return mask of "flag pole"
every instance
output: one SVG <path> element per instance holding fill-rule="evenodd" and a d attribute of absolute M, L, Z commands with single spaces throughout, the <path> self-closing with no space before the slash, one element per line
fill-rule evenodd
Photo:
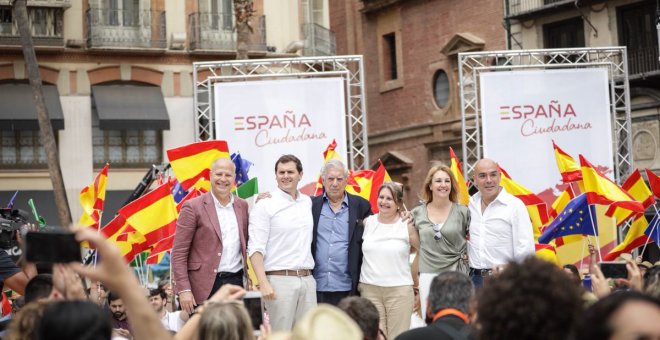
<path fill-rule="evenodd" d="M 651 237 L 649 236 L 645 242 L 644 246 L 640 254 L 640 256 L 643 256 L 643 254 L 649 242 L 649 240 Z M 656 220 L 656 223 L 653 225 L 650 234 L 652 235 L 658 225 L 658 223 L 657 221 L 660 221 L 660 220 Z M 655 204 L 654 203 L 654 208 L 656 215 L 658 214 L 658 210 Z"/>
<path fill-rule="evenodd" d="M 591 209 L 591 205 L 587 204 L 589 205 L 587 205 L 590 217 L 592 228 L 594 232 L 594 235 L 600 261 L 602 262 L 602 256 L 599 242 L 598 233 L 596 229 L 594 218 Z M 591 242 L 589 238 L 589 242 Z"/>
<path fill-rule="evenodd" d="M 584 259 L 585 246 L 587 246 L 587 244 L 585 244 L 585 239 L 590 242 L 588 238 L 588 236 L 584 236 L 582 240 L 582 250 L 580 259 L 580 269 L 583 267 Z"/>

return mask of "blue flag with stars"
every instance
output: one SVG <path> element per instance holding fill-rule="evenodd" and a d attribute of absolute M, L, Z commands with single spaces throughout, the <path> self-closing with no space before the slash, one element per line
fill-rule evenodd
<path fill-rule="evenodd" d="M 235 165 L 235 183 L 236 187 L 240 186 L 248 181 L 249 181 L 248 173 L 249 169 L 252 164 L 250 161 L 246 160 L 241 157 L 240 153 L 233 153 L 230 158 Z"/>
<path fill-rule="evenodd" d="M 660 245 L 660 214 L 656 212 L 656 214 L 651 221 L 647 227 L 644 233 L 658 244 Z"/>
<path fill-rule="evenodd" d="M 586 194 L 582 194 L 569 202 L 563 210 L 542 233 L 537 242 L 546 244 L 557 237 L 576 234 L 598 235 L 596 221 L 592 219 L 596 217 L 594 205 L 589 205 L 587 201 Z"/>

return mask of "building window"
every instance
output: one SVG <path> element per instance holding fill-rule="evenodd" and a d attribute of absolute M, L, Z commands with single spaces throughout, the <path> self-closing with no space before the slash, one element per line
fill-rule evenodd
<path fill-rule="evenodd" d="M 101 130 L 97 127 L 92 127 L 93 151 L 93 161 L 95 167 L 101 167 L 106 163 L 110 163 L 115 167 L 133 168 L 146 167 L 162 162 L 162 131 L 158 130 Z"/>
<path fill-rule="evenodd" d="M 63 9 L 54 7 L 28 7 L 28 17 L 32 35 L 35 37 L 62 37 L 63 17 Z M 13 15 L 11 7 L 4 7 L 0 7 L 0 35 L 16 36 L 20 34 L 17 26 L 13 20 Z"/>
<path fill-rule="evenodd" d="M 618 8 L 619 44 L 627 47 L 629 70 L 629 74 L 639 74 L 658 70 L 660 68 L 658 64 L 658 48 L 657 31 L 654 21 L 655 3 L 650 1 L 645 1 L 629 6 Z"/>
<path fill-rule="evenodd" d="M 109 6 L 107 14 L 108 16 L 108 25 L 112 26 L 135 27 L 139 26 L 139 0 L 109 0 Z"/>
<path fill-rule="evenodd" d="M 1 142 L 0 153 L 0 168 L 9 169 L 38 169 L 47 167 L 47 162 L 45 150 L 40 140 L 39 131 L 27 130 L 13 130 L 15 131 L 0 130 L 0 138 Z"/>
<path fill-rule="evenodd" d="M 227 31 L 233 31 L 233 10 L 232 6 L 233 2 L 232 0 L 210 0 L 211 20 L 211 27 L 216 30 L 221 29 Z"/>
<path fill-rule="evenodd" d="M 579 17 L 561 21 L 543 25 L 544 35 L 544 48 L 566 48 L 585 47 L 584 23 L 581 17 Z"/>
<path fill-rule="evenodd" d="M 450 90 L 450 86 L 448 77 L 447 73 L 443 70 L 438 70 L 435 74 L 433 80 L 433 86 L 434 98 L 436 105 L 440 108 L 445 108 L 449 100 Z"/>
<path fill-rule="evenodd" d="M 397 66 L 396 49 L 396 36 L 394 32 L 383 35 L 383 66 L 385 78 L 387 80 L 394 80 L 398 78 Z"/>

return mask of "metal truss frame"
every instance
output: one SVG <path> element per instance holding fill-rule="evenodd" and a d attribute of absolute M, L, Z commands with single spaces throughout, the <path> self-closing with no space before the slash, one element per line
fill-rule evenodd
<path fill-rule="evenodd" d="M 607 68 L 610 94 L 610 108 L 613 132 L 614 164 L 614 175 L 616 183 L 621 183 L 633 170 L 630 93 L 628 78 L 627 47 L 604 47 L 602 48 L 540 49 L 459 53 L 459 68 L 461 111 L 464 176 L 468 176 L 477 161 L 482 158 L 483 149 L 480 120 L 482 112 L 479 93 L 480 75 L 483 72 L 542 69 L 601 68 Z"/>
<path fill-rule="evenodd" d="M 211 140 L 215 138 L 214 123 L 213 96 L 212 90 L 214 82 L 243 81 L 320 77 L 342 77 L 345 85 L 346 101 L 346 126 L 348 141 L 347 149 L 348 155 L 347 166 L 351 169 L 355 170 L 368 168 L 369 157 L 367 139 L 366 104 L 365 95 L 363 57 L 358 55 L 348 56 L 306 57 L 271 59 L 237 60 L 193 63 L 193 76 L 194 90 L 193 99 L 195 110 L 195 137 L 197 141 Z"/>

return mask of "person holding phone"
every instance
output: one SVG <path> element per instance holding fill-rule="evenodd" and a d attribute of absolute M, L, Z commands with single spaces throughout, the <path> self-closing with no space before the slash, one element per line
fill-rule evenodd
<path fill-rule="evenodd" d="M 191 315 L 196 305 L 206 300 L 224 284 L 232 284 L 242 287 L 247 271 L 246 248 L 248 237 L 248 203 L 230 193 L 235 180 L 235 164 L 228 158 L 219 158 L 213 162 L 210 172 L 211 191 L 184 203 L 179 215 L 171 256 L 174 290 L 178 295 L 181 308 Z"/>
<path fill-rule="evenodd" d="M 424 182 L 420 195 L 424 203 L 411 210 L 420 240 L 419 263 L 419 288 L 422 317 L 426 318 L 427 302 L 431 282 L 437 274 L 447 271 L 456 271 L 468 274 L 467 253 L 467 236 L 470 219 L 470 214 L 468 208 L 458 204 L 458 192 L 455 179 L 449 167 L 445 165 L 435 165 L 429 170 Z"/>
<path fill-rule="evenodd" d="M 361 296 L 371 301 L 379 311 L 381 325 L 385 331 L 386 337 L 392 339 L 409 328 L 414 305 L 413 279 L 409 261 L 411 249 L 419 249 L 419 239 L 412 221 L 405 223 L 401 216 L 403 193 L 401 185 L 391 182 L 386 182 L 379 188 L 377 201 L 379 212 L 369 217 L 365 221 L 362 250 L 363 254 L 363 260 L 358 288 Z"/>

